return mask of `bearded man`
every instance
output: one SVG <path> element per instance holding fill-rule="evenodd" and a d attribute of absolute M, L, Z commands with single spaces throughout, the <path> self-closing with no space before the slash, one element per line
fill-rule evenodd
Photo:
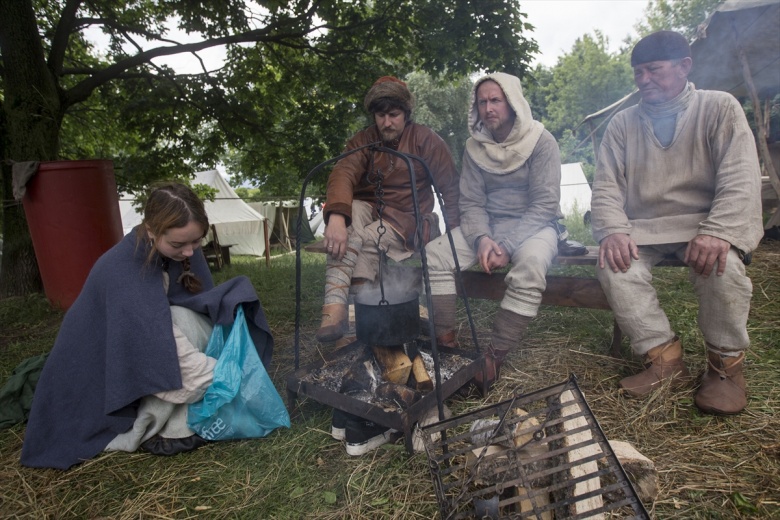
<path fill-rule="evenodd" d="M 480 78 L 474 86 L 468 122 L 471 136 L 467 141 L 460 181 L 461 227 L 452 231 L 459 267 L 464 270 L 478 263 L 486 273 L 513 264 L 505 279 L 507 288 L 493 323 L 490 343 L 486 355 L 487 388 L 498 378 L 500 367 L 511 350 L 522 342 L 528 325 L 537 314 L 546 285 L 545 275 L 558 252 L 558 230 L 561 166 L 559 149 L 555 139 L 539 121 L 534 120 L 519 79 L 509 74 L 495 73 Z M 455 264 L 448 238 L 442 235 L 426 247 L 434 312 L 434 323 L 437 343 L 446 346 L 457 346 L 455 327 L 456 300 Z M 480 371 L 473 382 L 481 389 L 483 375 Z"/>
<path fill-rule="evenodd" d="M 415 217 L 409 171 L 406 161 L 395 155 L 365 148 L 340 160 L 335 166 L 328 179 L 324 217 L 326 224 L 324 244 L 328 253 L 324 302 L 321 324 L 315 335 L 320 342 L 331 342 L 340 339 L 346 331 L 348 323 L 348 298 L 352 281 L 371 284 L 376 281 L 380 259 L 379 247 L 393 261 L 404 261 L 426 243 L 418 243 L 416 235 L 417 222 Z M 366 94 L 364 108 L 372 116 L 374 123 L 353 136 L 346 145 L 345 152 L 372 143 L 406 154 L 418 156 L 425 161 L 444 200 L 443 211 L 451 228 L 459 225 L 458 196 L 458 177 L 450 151 L 445 142 L 431 128 L 412 122 L 414 99 L 406 84 L 395 77 L 387 76 L 378 79 Z M 431 182 L 419 160 L 413 160 L 420 214 L 430 223 L 433 234 L 438 233 L 438 220 L 433 218 L 434 198 Z M 377 194 L 377 181 L 381 178 L 381 199 Z"/>

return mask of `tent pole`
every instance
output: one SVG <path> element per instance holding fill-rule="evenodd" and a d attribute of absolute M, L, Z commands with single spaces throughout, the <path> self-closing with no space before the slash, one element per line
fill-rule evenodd
<path fill-rule="evenodd" d="M 589 119 L 589 124 L 591 141 L 594 152 L 594 157 L 596 157 L 596 161 L 598 158 L 598 144 L 596 136 L 596 129 L 593 121 Z"/>
<path fill-rule="evenodd" d="M 266 266 L 270 268 L 270 246 L 269 231 L 268 222 L 267 218 L 263 220 L 264 237 L 265 247 L 265 252 Z"/>

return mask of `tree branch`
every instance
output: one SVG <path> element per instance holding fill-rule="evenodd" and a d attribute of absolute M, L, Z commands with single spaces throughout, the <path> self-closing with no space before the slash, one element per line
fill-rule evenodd
<path fill-rule="evenodd" d="M 74 27 L 76 18 L 76 14 L 83 0 L 67 0 L 63 9 L 52 40 L 48 63 L 48 67 L 56 75 L 60 75 L 70 35 Z"/>
<path fill-rule="evenodd" d="M 160 34 L 147 31 L 141 28 L 133 27 L 118 23 L 117 21 L 109 18 L 78 18 L 76 22 L 75 28 L 84 28 L 96 25 L 104 26 L 112 28 L 125 35 L 128 33 L 132 33 L 146 38 L 152 40 L 175 44 L 179 44 L 179 42 L 164 38 Z"/>
<path fill-rule="evenodd" d="M 210 39 L 199 42 L 163 47 L 158 47 L 144 51 L 120 61 L 87 78 L 76 85 L 65 93 L 65 104 L 70 105 L 86 100 L 95 88 L 115 78 L 128 69 L 151 62 L 154 58 L 190 52 L 192 53 L 215 46 L 239 43 L 259 42 L 283 44 L 295 48 L 307 48 L 309 45 L 295 44 L 290 40 L 300 40 L 315 30 L 310 26 L 305 30 L 285 32 L 277 32 L 289 28 L 294 27 L 303 21 L 310 20 L 315 11 L 311 8 L 302 16 L 281 21 L 277 25 L 233 35 Z"/>

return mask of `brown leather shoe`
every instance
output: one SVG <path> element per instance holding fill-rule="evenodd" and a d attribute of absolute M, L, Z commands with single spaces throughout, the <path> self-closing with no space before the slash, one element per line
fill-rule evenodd
<path fill-rule="evenodd" d="M 336 304 L 325 304 L 322 308 L 322 319 L 320 327 L 316 332 L 316 339 L 321 342 L 332 342 L 341 338 L 348 329 L 348 308 L 346 304 L 334 303 Z"/>
<path fill-rule="evenodd" d="M 708 366 L 702 378 L 700 387 L 695 396 L 695 404 L 702 411 L 706 413 L 728 415 L 739 413 L 747 406 L 746 389 L 746 384 L 743 373 L 744 351 L 737 356 L 722 356 L 715 352 L 708 350 Z"/>
<path fill-rule="evenodd" d="M 460 348 L 456 333 L 452 330 L 447 332 L 440 336 L 436 336 L 436 342 L 438 346 L 442 346 L 450 348 Z"/>
<path fill-rule="evenodd" d="M 676 388 L 686 383 L 689 379 L 689 372 L 682 358 L 682 349 L 680 339 L 675 336 L 671 341 L 653 348 L 646 353 L 644 362 L 645 370 L 635 375 L 624 378 L 619 382 L 619 386 L 631 397 L 645 397 L 669 380 L 672 388 Z"/>
<path fill-rule="evenodd" d="M 485 367 L 484 371 L 481 370 L 476 373 L 471 382 L 484 397 L 485 397 L 500 376 L 500 369 L 509 352 L 508 350 L 498 350 L 489 348 L 485 355 Z"/>

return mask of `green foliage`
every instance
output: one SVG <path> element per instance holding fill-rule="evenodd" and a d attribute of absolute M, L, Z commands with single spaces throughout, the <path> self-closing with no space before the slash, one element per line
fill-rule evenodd
<path fill-rule="evenodd" d="M 599 110 L 631 92 L 634 87 L 631 71 L 626 54 L 608 52 L 608 39 L 597 30 L 593 35 L 586 34 L 576 40 L 571 51 L 560 57 L 554 67 L 537 66 L 529 78 L 524 81 L 524 92 L 534 115 L 557 138 L 563 163 L 580 162 L 588 180 L 592 182 L 595 169 L 595 154 L 592 137 L 598 140 L 604 129 L 598 128 L 594 136 L 590 135 L 591 129 L 579 126 L 586 116 Z"/>
<path fill-rule="evenodd" d="M 571 51 L 561 56 L 553 69 L 550 83 L 543 87 L 547 116 L 542 120 L 548 130 L 557 137 L 562 136 L 565 129 L 574 130 L 588 114 L 595 112 L 619 99 L 632 91 L 634 87 L 630 67 L 626 56 L 608 52 L 608 38 L 596 30 L 592 36 L 587 34 L 576 40 Z"/>
<path fill-rule="evenodd" d="M 480 70 L 502 70 L 522 76 L 537 45 L 527 35 L 530 29 L 515 0 L 397 0 L 309 2 L 268 0 L 257 3 L 235 0 L 208 2 L 138 0 L 124 3 L 111 0 L 64 2 L 60 0 L 22 0 L 0 3 L 0 109 L 0 150 L 5 161 L 100 157 L 114 160 L 119 190 L 134 192 L 158 178 L 187 178 L 191 173 L 223 161 L 236 183 L 248 182 L 268 194 L 285 196 L 297 192 L 302 178 L 313 166 L 340 153 L 346 139 L 366 122 L 361 99 L 378 76 L 390 74 L 403 77 L 415 69 L 438 77 L 458 78 Z M 29 234 L 19 208 L 5 206 L 5 249 L 12 245 L 0 276 L 0 294 L 23 294 L 41 285 L 31 278 L 21 283 L 10 272 L 23 272 L 22 261 L 34 262 Z M 192 52 L 223 45 L 227 58 L 222 67 L 193 74 L 179 74 L 153 59 Z M 100 31 L 109 42 L 99 55 L 86 38 L 87 30 Z M 172 41 L 168 33 L 173 24 L 193 40 L 184 44 Z M 3 191 L 10 187 L 10 168 L 3 168 Z M 326 171 L 316 182 L 323 185 Z"/>
<path fill-rule="evenodd" d="M 539 63 L 534 70 L 527 76 L 523 79 L 523 93 L 530 106 L 534 120 L 543 121 L 548 118 L 547 101 L 546 96 L 553 79 L 553 69 Z"/>
<path fill-rule="evenodd" d="M 695 38 L 697 28 L 717 6 L 722 0 L 650 0 L 645 10 L 646 20 L 639 22 L 635 26 L 640 38 L 660 30 L 673 30 L 685 35 L 690 41 Z"/>
<path fill-rule="evenodd" d="M 234 189 L 234 190 L 238 196 L 242 199 L 246 201 L 258 202 L 263 200 L 263 195 L 261 189 L 242 187 L 238 187 Z"/>
<path fill-rule="evenodd" d="M 468 123 L 468 113 L 472 83 L 468 77 L 464 76 L 451 80 L 437 79 L 428 74 L 418 72 L 407 75 L 405 79 L 416 100 L 416 106 L 413 112 L 413 119 L 417 122 L 428 126 L 438 133 L 449 146 L 459 172 L 465 142 L 469 138 Z"/>

